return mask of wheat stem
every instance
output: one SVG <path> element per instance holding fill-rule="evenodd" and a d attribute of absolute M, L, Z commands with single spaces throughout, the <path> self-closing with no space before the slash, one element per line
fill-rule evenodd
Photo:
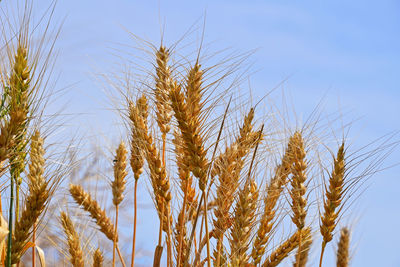
<path fill-rule="evenodd" d="M 36 246 L 36 233 L 37 223 L 35 222 L 33 227 L 32 240 L 33 245 L 32 250 L 32 267 L 35 267 L 36 265 L 36 252 L 35 254 Z"/>
<path fill-rule="evenodd" d="M 138 179 L 135 179 L 134 192 L 134 216 L 133 233 L 133 241 L 132 248 L 131 263 L 131 267 L 134 267 L 135 257 L 135 253 L 136 235 L 137 215 L 137 191 Z"/>
<path fill-rule="evenodd" d="M 118 231 L 118 218 L 119 208 L 118 204 L 115 208 L 115 217 L 114 234 L 113 247 L 113 251 L 112 266 L 115 267 L 115 258 L 117 241 L 116 238 Z"/>
<path fill-rule="evenodd" d="M 10 197 L 9 214 L 9 218 L 8 222 L 9 226 L 9 230 L 7 246 L 7 252 L 6 263 L 6 267 L 11 267 L 11 259 L 12 239 L 12 233 L 13 227 L 12 229 L 13 221 L 13 213 L 14 193 L 14 179 L 10 179 Z"/>

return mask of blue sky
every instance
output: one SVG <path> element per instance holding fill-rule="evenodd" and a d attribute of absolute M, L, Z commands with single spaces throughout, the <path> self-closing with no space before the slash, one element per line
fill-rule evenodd
<path fill-rule="evenodd" d="M 111 111 L 101 85 L 93 78 L 97 73 L 110 71 L 119 61 L 112 52 L 123 44 L 129 45 L 133 42 L 124 28 L 137 35 L 157 43 L 160 39 L 160 25 L 165 22 L 165 43 L 176 41 L 196 20 L 200 26 L 206 13 L 205 42 L 214 42 L 211 47 L 216 51 L 227 46 L 242 52 L 258 49 L 250 58 L 253 63 L 252 69 L 257 71 L 251 77 L 251 86 L 255 96 L 262 96 L 286 78 L 290 77 L 284 86 L 299 114 L 307 114 L 325 95 L 325 107 L 328 112 L 338 110 L 338 105 L 350 113 L 349 120 L 361 118 L 352 129 L 361 143 L 370 141 L 386 133 L 400 129 L 400 74 L 400 1 L 323 1 L 224 1 L 220 0 L 178 1 L 174 0 L 144 1 L 125 0 L 103 1 L 58 1 L 54 18 L 55 22 L 64 22 L 56 47 L 59 53 L 54 73 L 60 74 L 57 86 L 61 88 L 68 87 L 67 93 L 59 103 L 69 102 L 67 111 L 75 114 L 84 113 L 77 122 L 68 122 L 84 134 L 92 135 L 94 130 L 99 131 L 105 136 L 119 135 L 117 129 L 109 126 L 118 124 L 118 117 Z M 400 266 L 400 256 L 398 250 L 400 210 L 397 201 L 400 185 L 398 166 L 373 176 L 369 183 L 369 187 L 346 219 L 354 224 L 354 255 L 351 266 Z M 397 149 L 388 160 L 388 165 L 399 162 L 400 153 Z M 42 0 L 36 6 L 39 11 L 48 6 L 49 0 Z M 141 245 L 146 246 L 146 230 L 143 230 Z M 327 261 L 325 266 L 333 266 L 333 261 Z M 314 258 L 319 253 L 315 246 Z M 142 221 L 138 228 L 147 223 Z"/>

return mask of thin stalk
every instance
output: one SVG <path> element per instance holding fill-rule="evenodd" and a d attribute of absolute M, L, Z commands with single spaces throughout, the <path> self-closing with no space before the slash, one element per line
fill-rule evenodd
<path fill-rule="evenodd" d="M 299 231 L 299 242 L 298 249 L 297 258 L 297 262 L 296 267 L 300 267 L 301 253 L 302 255 L 301 251 L 302 239 L 301 231 Z"/>
<path fill-rule="evenodd" d="M 205 236 L 201 241 L 199 245 L 199 249 L 195 254 L 195 258 L 192 265 L 197 266 L 200 260 L 201 252 L 203 248 L 206 245 L 207 241 Z"/>
<path fill-rule="evenodd" d="M 20 186 L 18 182 L 16 184 L 16 192 L 15 207 L 16 205 L 15 210 L 15 220 L 18 221 L 19 215 L 19 211 L 20 205 L 19 200 L 20 190 Z M 16 179 L 18 178 L 16 177 L 15 177 Z"/>
<path fill-rule="evenodd" d="M 324 243 L 323 241 L 322 246 L 320 258 L 319 267 L 322 267 L 322 264 L 324 252 L 326 245 L 325 241 Z"/>
<path fill-rule="evenodd" d="M 138 179 L 135 179 L 134 192 L 134 216 L 133 233 L 133 241 L 132 248 L 131 263 L 131 267 L 134 267 L 135 255 L 135 250 L 136 234 L 137 216 L 137 189 Z"/>
<path fill-rule="evenodd" d="M 162 202 L 162 205 L 160 217 L 160 224 L 159 231 L 158 244 L 155 250 L 153 265 L 153 266 L 159 266 L 163 248 L 161 244 L 162 240 L 162 231 L 163 223 L 164 205 Z M 157 264 L 158 262 L 158 265 Z"/>
<path fill-rule="evenodd" d="M 153 264 L 153 267 L 160 267 L 161 258 L 162 254 L 163 248 L 162 246 L 157 245 L 155 252 Z"/>
<path fill-rule="evenodd" d="M 200 226 L 199 239 L 202 240 L 203 232 L 204 220 L 204 216 L 202 216 L 202 218 Z M 205 244 L 206 242 L 206 237 L 204 236 Z M 196 241 L 194 243 L 196 246 Z"/>
<path fill-rule="evenodd" d="M 117 242 L 116 236 L 117 238 L 118 217 L 119 209 L 119 205 L 116 205 L 115 214 L 116 217 L 115 218 L 114 236 L 113 245 L 113 253 L 112 266 L 115 267 L 115 263 L 116 253 L 115 254 L 116 250 Z"/>
<path fill-rule="evenodd" d="M 9 230 L 7 246 L 7 252 L 6 263 L 6 267 L 11 267 L 11 254 L 12 238 L 12 234 L 13 216 L 13 212 L 14 192 L 14 180 L 15 179 L 11 178 L 10 185 L 10 197 L 9 216 Z"/>
<path fill-rule="evenodd" d="M 216 266 L 219 267 L 220 265 L 220 255 L 222 247 L 222 245 L 223 235 L 218 239 L 217 244 L 217 253 Z"/>
<path fill-rule="evenodd" d="M 35 251 L 36 243 L 36 233 L 37 223 L 35 222 L 33 226 L 32 241 L 34 246 L 32 248 L 32 267 L 35 267 L 36 265 L 36 255 Z"/>
<path fill-rule="evenodd" d="M 167 263 L 169 267 L 172 267 L 172 248 L 171 227 L 170 223 L 171 223 L 169 216 L 167 218 L 167 259 L 168 263 Z M 169 208 L 168 210 L 168 215 L 169 213 Z"/>
<path fill-rule="evenodd" d="M 168 216 L 167 218 L 167 267 L 171 267 L 172 265 L 171 263 L 172 259 L 171 240 L 170 222 L 170 218 Z M 162 136 L 162 163 L 165 168 L 165 163 L 166 145 L 166 133 L 163 133 Z M 163 218 L 164 213 L 161 214 L 162 218 Z M 163 226 L 163 224 L 162 223 L 161 226 L 161 230 Z M 166 213 L 169 214 L 169 211 Z M 162 234 L 162 229 L 161 232 Z"/>
<path fill-rule="evenodd" d="M 180 228 L 179 242 L 177 263 L 177 267 L 181 266 L 180 265 L 182 249 L 183 234 L 184 220 L 186 208 L 187 196 L 188 187 L 188 183 L 186 183 L 186 187 L 185 189 L 183 202 L 182 211 L 182 219 L 179 226 Z"/>
<path fill-rule="evenodd" d="M 211 267 L 210 247 L 209 234 L 208 229 L 207 212 L 207 193 L 206 195 L 204 190 L 203 189 L 204 198 L 205 196 L 204 205 L 204 212 L 205 228 L 205 232 L 207 243 L 207 266 L 210 267 Z"/>
<path fill-rule="evenodd" d="M 122 266 L 125 267 L 126 267 L 126 265 L 123 259 L 122 254 L 120 250 L 119 246 L 117 243 L 116 248 L 117 252 L 121 261 Z"/>
<path fill-rule="evenodd" d="M 195 232 L 195 230 L 199 216 L 200 211 L 202 206 L 202 202 L 205 194 L 204 191 L 203 191 L 199 202 L 195 218 L 194 220 L 192 229 L 191 234 L 188 245 L 186 257 L 184 265 L 185 267 L 188 266 L 189 255 L 190 253 L 191 244 L 193 240 Z"/>

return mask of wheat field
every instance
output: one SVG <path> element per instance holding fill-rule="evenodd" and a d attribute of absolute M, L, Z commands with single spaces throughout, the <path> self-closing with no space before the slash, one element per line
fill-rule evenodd
<path fill-rule="evenodd" d="M 57 43 L 62 27 L 53 23 L 58 5 L 53 1 L 38 20 L 32 3 L 21 1 L 14 13 L 6 13 L 7 7 L 3 7 L 0 61 L 1 84 L 0 123 L 1 200 L 0 205 L 0 266 L 168 266 L 237 266 L 250 267 L 295 266 L 350 266 L 357 254 L 351 234 L 358 226 L 347 217 L 357 211 L 355 203 L 366 188 L 366 183 L 384 170 L 385 161 L 398 145 L 396 132 L 383 135 L 357 148 L 351 138 L 352 122 L 345 124 L 342 112 L 326 115 L 318 105 L 307 118 L 301 120 L 296 112 L 290 113 L 287 98 L 283 97 L 284 107 L 278 106 L 270 97 L 282 88 L 275 88 L 259 97 L 243 85 L 249 80 L 248 67 L 254 52 L 241 53 L 224 50 L 212 52 L 204 34 L 206 26 L 188 26 L 189 31 L 173 42 L 164 41 L 164 32 L 158 43 L 129 32 L 134 47 L 117 50 L 115 57 L 123 60 L 124 70 L 97 75 L 108 92 L 108 100 L 118 118 L 119 136 L 107 136 L 88 154 L 83 153 L 86 140 L 103 135 L 95 132 L 81 139 L 73 137 L 67 141 L 55 142 L 52 136 L 70 124 L 62 111 L 48 112 L 50 104 L 63 95 L 52 86 L 52 71 L 56 65 Z M 131 58 L 126 49 L 134 50 L 140 54 Z M 150 229 L 152 235 L 142 240 L 145 229 Z M 199 36 L 197 44 L 186 40 L 193 36 Z M 148 199 L 149 206 L 143 208 L 143 199 Z M 151 209 L 153 217 L 146 215 L 146 209 Z M 143 248 L 144 243 L 152 245 L 150 250 Z M 113 123 L 107 121 L 108 127 L 114 127 Z M 79 120 L 77 113 L 72 120 Z M 104 139 L 112 139 L 109 145 Z"/>

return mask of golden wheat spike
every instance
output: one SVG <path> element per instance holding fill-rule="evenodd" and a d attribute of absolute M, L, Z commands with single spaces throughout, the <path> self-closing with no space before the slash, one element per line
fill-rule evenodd
<path fill-rule="evenodd" d="M 80 243 L 80 239 L 78 234 L 75 229 L 74 225 L 69 217 L 65 212 L 61 212 L 60 219 L 64 232 L 66 236 L 70 255 L 69 259 L 73 267 L 84 267 L 84 261 L 82 248 Z"/>
<path fill-rule="evenodd" d="M 122 202 L 123 198 L 124 198 L 123 193 L 126 187 L 126 180 L 127 172 L 126 168 L 127 164 L 127 151 L 123 142 L 121 142 L 116 152 L 116 155 L 114 161 L 114 179 L 111 185 L 112 186 L 113 200 L 114 205 L 117 206 Z"/>
<path fill-rule="evenodd" d="M 295 233 L 272 252 L 267 259 L 262 265 L 262 267 L 273 267 L 278 266 L 281 262 L 283 260 L 288 257 L 291 252 L 298 247 L 299 243 L 299 239 L 301 235 L 303 239 L 304 238 L 308 238 L 308 237 L 311 233 L 311 229 L 306 227 L 302 229 L 302 230 Z"/>
<path fill-rule="evenodd" d="M 346 228 L 342 228 L 341 231 L 340 235 L 340 239 L 338 243 L 337 254 L 336 252 L 337 260 L 337 267 L 349 267 L 350 257 L 349 253 L 350 254 L 349 250 L 350 244 L 350 231 Z"/>
<path fill-rule="evenodd" d="M 276 206 L 285 184 L 287 183 L 287 179 L 290 173 L 293 163 L 294 136 L 292 136 L 289 140 L 287 147 L 279 165 L 276 167 L 274 176 L 271 180 L 267 187 L 267 194 L 264 199 L 264 209 L 260 221 L 254 242 L 253 247 L 251 254 L 253 260 L 253 264 L 256 265 L 260 263 L 261 259 L 265 252 L 268 241 L 270 237 L 270 233 L 273 228 L 276 211 Z"/>
<path fill-rule="evenodd" d="M 75 185 L 71 184 L 69 190 L 71 195 L 74 199 L 77 204 L 81 206 L 85 211 L 89 212 L 90 216 L 95 220 L 96 224 L 100 227 L 100 231 L 105 234 L 105 235 L 110 241 L 118 240 L 118 237 L 114 237 L 114 226 L 110 219 L 107 216 L 105 211 L 101 209 L 97 201 L 92 198 L 90 194 L 84 191 L 80 185 Z"/>
<path fill-rule="evenodd" d="M 256 183 L 253 180 L 247 183 L 246 183 L 244 187 L 239 193 L 234 215 L 229 242 L 230 242 L 230 254 L 231 264 L 235 266 L 244 266 L 248 261 L 249 257 L 247 253 L 249 246 L 250 238 L 255 220 L 255 214 L 257 209 L 258 201 L 258 193 L 259 191 Z"/>
<path fill-rule="evenodd" d="M 329 179 L 329 187 L 325 187 L 324 213 L 321 215 L 320 232 L 323 238 L 322 245 L 320 260 L 320 267 L 322 264 L 323 256 L 326 244 L 332 240 L 332 234 L 336 226 L 337 220 L 339 213 L 336 209 L 340 207 L 342 199 L 342 195 L 344 190 L 345 168 L 345 154 L 344 143 L 342 143 L 338 150 L 336 157 L 334 160 L 333 169 Z"/>

